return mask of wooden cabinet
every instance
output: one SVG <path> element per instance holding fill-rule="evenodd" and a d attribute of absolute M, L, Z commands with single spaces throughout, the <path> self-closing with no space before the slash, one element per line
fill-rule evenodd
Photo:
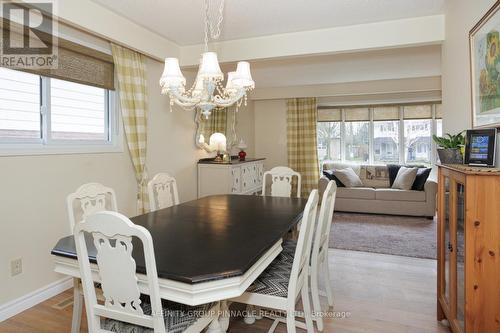
<path fill-rule="evenodd" d="M 262 180 L 264 169 L 263 165 L 264 159 L 248 159 L 245 161 L 233 160 L 229 163 L 218 163 L 207 160 L 200 160 L 198 164 L 198 198 L 210 195 L 221 194 L 253 194 L 262 190 Z"/>
<path fill-rule="evenodd" d="M 438 271 L 437 288 L 438 292 L 437 311 L 438 320 L 447 319 L 451 329 L 455 333 L 500 333 L 500 169 L 475 168 L 464 166 L 456 166 L 440 165 L 439 169 L 438 189 Z"/>

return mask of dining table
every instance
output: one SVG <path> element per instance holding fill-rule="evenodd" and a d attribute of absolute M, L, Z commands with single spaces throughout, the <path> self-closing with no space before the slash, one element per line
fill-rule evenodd
<path fill-rule="evenodd" d="M 161 298 L 193 306 L 213 302 L 221 301 L 221 310 L 228 310 L 225 300 L 242 295 L 245 291 L 282 251 L 282 240 L 300 222 L 307 199 L 250 195 L 214 195 L 201 198 L 163 209 L 132 217 L 131 221 L 146 228 L 152 236 Z M 55 272 L 76 278 L 81 278 L 73 234 L 60 239 L 51 251 L 55 266 Z M 135 261 L 139 288 L 143 293 L 147 293 L 147 283 L 142 245 L 139 240 L 133 240 L 133 257 Z M 96 252 L 91 235 L 87 235 L 87 245 L 94 282 L 100 282 L 99 271 L 96 262 Z M 223 331 L 227 330 L 229 318 L 221 316 L 219 320 Z"/>

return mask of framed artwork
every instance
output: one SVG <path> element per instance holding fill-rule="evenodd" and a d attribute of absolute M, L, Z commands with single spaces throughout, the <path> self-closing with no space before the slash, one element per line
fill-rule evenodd
<path fill-rule="evenodd" d="M 497 1 L 493 7 L 485 14 L 469 33 L 471 82 L 472 114 L 472 123 L 474 128 L 500 127 L 500 23 L 500 1 Z"/>

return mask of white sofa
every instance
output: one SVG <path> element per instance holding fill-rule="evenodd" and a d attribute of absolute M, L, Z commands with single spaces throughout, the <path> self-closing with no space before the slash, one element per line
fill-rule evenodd
<path fill-rule="evenodd" d="M 389 188 L 389 182 L 388 169 L 384 166 L 354 165 L 338 163 L 327 163 L 323 165 L 323 170 L 342 169 L 350 167 L 359 175 L 364 187 L 339 187 L 337 191 L 335 207 L 335 211 L 354 212 L 383 214 L 433 217 L 435 215 L 436 207 L 437 184 L 431 173 L 424 186 L 424 191 L 406 190 L 395 189 Z M 323 193 L 329 180 L 326 176 L 322 176 L 319 181 L 319 193 Z"/>

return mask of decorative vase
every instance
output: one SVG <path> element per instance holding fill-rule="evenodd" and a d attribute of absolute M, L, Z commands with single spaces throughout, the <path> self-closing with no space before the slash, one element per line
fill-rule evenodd
<path fill-rule="evenodd" d="M 440 162 L 443 164 L 463 164 L 463 156 L 460 148 L 438 148 L 437 150 Z"/>
<path fill-rule="evenodd" d="M 238 154 L 240 162 L 241 161 L 245 161 L 245 158 L 247 154 L 246 153 L 244 150 L 241 150 Z"/>

